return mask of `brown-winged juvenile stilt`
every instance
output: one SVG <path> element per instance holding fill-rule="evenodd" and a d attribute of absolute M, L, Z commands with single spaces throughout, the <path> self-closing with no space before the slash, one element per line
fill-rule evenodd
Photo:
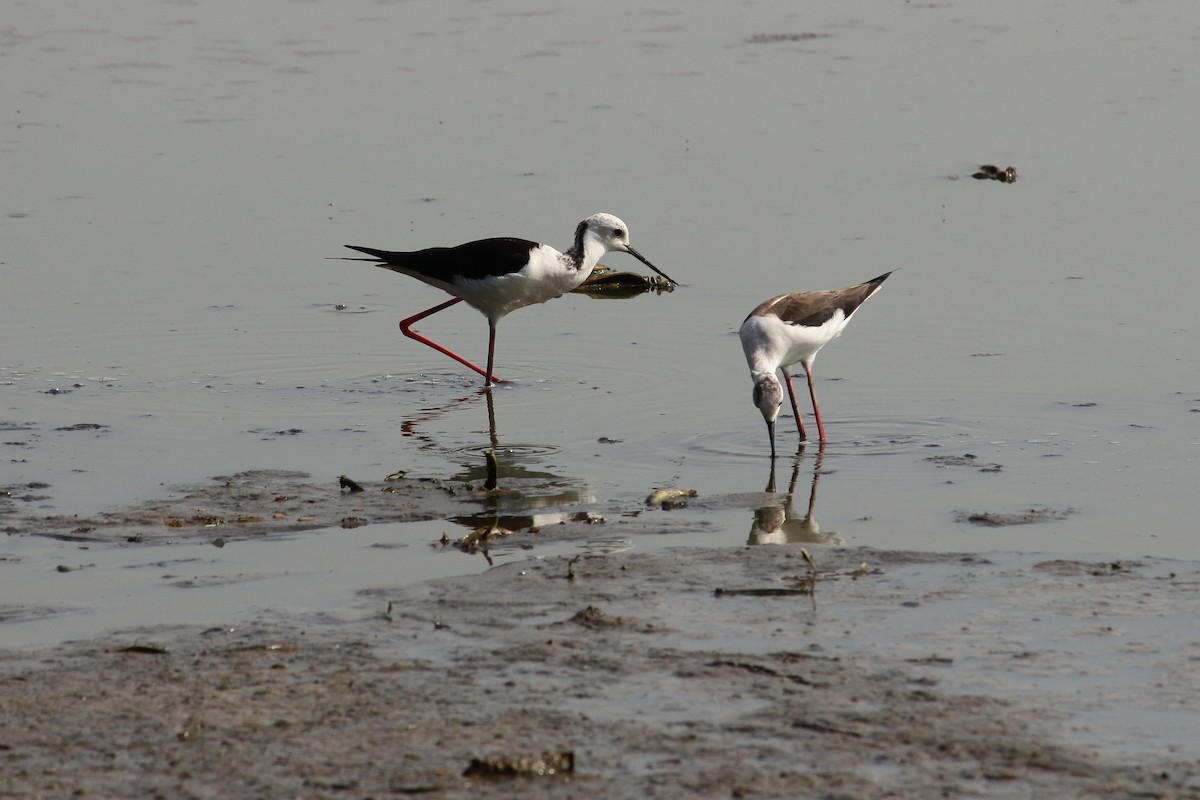
<path fill-rule="evenodd" d="M 889 276 L 889 272 L 864 283 L 831 291 L 812 291 L 779 295 L 764 302 L 754 309 L 740 326 L 739 334 L 753 382 L 753 403 L 761 412 L 769 430 L 772 458 L 775 457 L 775 422 L 782 403 L 782 389 L 775 373 L 782 368 L 801 443 L 807 440 L 788 367 L 800 363 L 805 369 L 820 441 L 823 446 L 826 437 L 813 382 L 812 365 L 816 355 L 824 345 L 841 333 L 859 306 L 875 293 Z"/>
<path fill-rule="evenodd" d="M 577 224 L 573 245 L 563 253 L 547 245 L 516 238 L 490 238 L 451 247 L 437 247 L 410 252 L 381 250 L 351 245 L 346 246 L 372 257 L 344 259 L 374 262 L 379 266 L 410 276 L 453 295 L 452 299 L 401 321 L 400 328 L 405 335 L 423 343 L 456 360 L 483 376 L 488 387 L 497 381 L 493 371 L 496 328 L 498 321 L 513 310 L 555 298 L 575 288 L 587 278 L 600 258 L 608 252 L 623 252 L 632 255 L 668 281 L 675 283 L 630 245 L 628 229 L 624 222 L 610 214 L 598 213 Z M 486 371 L 464 358 L 414 331 L 411 326 L 422 319 L 462 301 L 484 314 L 489 324 L 488 358 Z"/>

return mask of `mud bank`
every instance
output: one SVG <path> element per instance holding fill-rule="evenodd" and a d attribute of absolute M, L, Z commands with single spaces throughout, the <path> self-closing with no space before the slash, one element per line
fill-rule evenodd
<path fill-rule="evenodd" d="M 2 793 L 22 797 L 664 797 L 1200 797 L 1200 767 L 1189 743 L 1164 730 L 1152 756 L 1119 746 L 1138 726 L 1107 736 L 1088 721 L 1087 697 L 1129 719 L 1164 707 L 1196 717 L 1194 628 L 1177 641 L 1133 635 L 1137 620 L 1196 618 L 1197 572 L 1164 562 L 1094 563 L 1015 557 L 1003 560 L 859 550 L 820 550 L 814 594 L 803 592 L 813 573 L 796 546 L 544 559 L 503 565 L 480 575 L 362 591 L 359 603 L 336 616 L 240 622 L 221 629 L 134 631 L 45 651 L 7 653 L 0 662 Z M 1117 671 L 1122 667 L 1158 670 L 1134 687 Z M 1074 683 L 1038 686 L 1045 675 L 1078 677 Z M 480 763 L 506 774 L 482 778 Z"/>

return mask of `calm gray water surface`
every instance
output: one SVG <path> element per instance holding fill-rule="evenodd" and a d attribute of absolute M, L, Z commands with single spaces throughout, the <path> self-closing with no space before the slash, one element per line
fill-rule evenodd
<path fill-rule="evenodd" d="M 514 382 L 494 392 L 497 438 L 511 460 L 551 474 L 600 504 L 636 506 L 652 486 L 686 486 L 708 496 L 762 491 L 768 480 L 767 443 L 735 332 L 746 312 L 772 293 L 843 286 L 901 268 L 815 363 L 830 441 L 820 466 L 819 519 L 848 544 L 961 551 L 1002 550 L 1195 558 L 1200 410 L 1195 277 L 1200 6 L 1186 0 L 959 3 L 660 3 L 451 2 L 347 3 L 117 0 L 97 5 L 42 0 L 10 4 L 0 36 L 3 202 L 0 218 L 0 419 L 5 425 L 0 485 L 47 482 L 53 510 L 86 514 L 163 494 L 169 486 L 250 468 L 302 469 L 325 481 L 343 473 L 375 480 L 399 467 L 444 476 L 476 463 L 489 438 L 486 407 L 473 374 L 397 333 L 396 320 L 445 298 L 419 282 L 362 264 L 332 260 L 347 242 L 403 250 L 510 234 L 567 246 L 577 220 L 602 209 L 628 221 L 634 245 L 685 288 L 617 303 L 571 296 L 513 314 L 501 323 L 496 371 Z M 475 359 L 485 358 L 486 322 L 461 305 L 425 322 L 422 331 Z M 955 522 L 955 512 L 1017 513 L 1033 507 L 1075 512 L 1062 521 L 992 530 Z M 727 545 L 746 542 L 752 509 L 689 512 L 728 527 Z M 1018 167 L 1015 185 L 971 180 L 979 163 Z M 800 463 L 796 504 L 802 516 L 815 463 L 811 449 Z M 969 454 L 1000 471 L 939 465 L 928 457 Z M 6 572 L 38 560 L 25 544 Z M 795 447 L 795 428 L 780 422 L 784 453 Z M 109 426 L 101 432 L 55 430 L 80 422 Z M 641 268 L 629 256 L 607 256 L 612 268 Z M 793 463 L 785 457 L 776 476 L 786 485 Z"/>

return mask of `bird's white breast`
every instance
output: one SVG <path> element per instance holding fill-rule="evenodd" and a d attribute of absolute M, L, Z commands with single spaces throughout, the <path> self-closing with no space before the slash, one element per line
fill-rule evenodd
<path fill-rule="evenodd" d="M 577 287 L 588 275 L 577 269 L 555 249 L 545 244 L 531 249 L 529 262 L 519 271 L 482 280 L 465 280 L 455 287 L 455 293 L 490 318 L 496 320 L 519 308 L 552 300 Z"/>
<path fill-rule="evenodd" d="M 749 316 L 739 331 L 747 361 L 751 369 L 770 372 L 779 367 L 784 367 L 811 360 L 826 343 L 841 333 L 848 320 L 839 308 L 822 326 L 808 326 L 786 322 L 773 313 Z"/>

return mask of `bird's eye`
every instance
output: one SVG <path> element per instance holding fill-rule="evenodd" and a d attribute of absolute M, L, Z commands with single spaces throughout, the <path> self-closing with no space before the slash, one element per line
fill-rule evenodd
<path fill-rule="evenodd" d="M 614 237 L 620 239 L 625 237 L 625 233 L 622 229 L 618 228 L 614 228 L 613 233 Z"/>

